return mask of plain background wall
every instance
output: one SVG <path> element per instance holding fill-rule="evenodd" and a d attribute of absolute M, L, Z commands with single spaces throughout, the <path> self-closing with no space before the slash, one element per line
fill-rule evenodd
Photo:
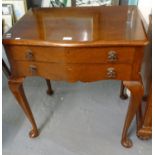
<path fill-rule="evenodd" d="M 138 7 L 142 14 L 145 20 L 147 25 L 149 24 L 149 15 L 151 14 L 152 10 L 152 0 L 139 0 L 138 5 Z"/>

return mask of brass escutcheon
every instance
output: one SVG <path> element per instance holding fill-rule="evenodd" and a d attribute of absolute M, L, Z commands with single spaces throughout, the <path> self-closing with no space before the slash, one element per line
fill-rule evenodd
<path fill-rule="evenodd" d="M 30 65 L 29 68 L 30 73 L 33 75 L 35 75 L 37 72 L 37 67 L 34 65 Z"/>
<path fill-rule="evenodd" d="M 109 51 L 108 54 L 108 60 L 110 61 L 114 61 L 118 60 L 118 57 L 116 52 L 114 51 Z"/>
<path fill-rule="evenodd" d="M 115 78 L 116 76 L 116 72 L 114 68 L 112 67 L 108 68 L 107 69 L 107 77 L 110 78 Z"/>
<path fill-rule="evenodd" d="M 34 58 L 33 52 L 30 50 L 29 49 L 26 53 L 25 57 L 27 58 L 25 59 L 31 60 L 35 59 Z"/>

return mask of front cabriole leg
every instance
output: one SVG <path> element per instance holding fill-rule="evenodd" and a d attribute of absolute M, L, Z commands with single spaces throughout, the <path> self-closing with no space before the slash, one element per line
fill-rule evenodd
<path fill-rule="evenodd" d="M 25 114 L 29 120 L 32 126 L 32 130 L 29 133 L 29 137 L 32 138 L 37 137 L 39 135 L 38 132 L 38 131 L 34 118 L 29 105 L 24 92 L 23 86 L 23 82 L 24 78 L 11 78 L 8 82 L 10 90 L 11 90 L 17 100 L 19 104 L 23 110 Z"/>
<path fill-rule="evenodd" d="M 144 94 L 143 86 L 142 82 L 138 81 L 123 81 L 123 85 L 130 90 L 131 94 L 129 105 L 125 121 L 123 130 L 121 143 L 124 147 L 129 148 L 132 146 L 132 142 L 128 137 L 128 128 L 129 128 L 132 121 L 134 117 L 135 116 L 141 102 L 143 94 Z"/>

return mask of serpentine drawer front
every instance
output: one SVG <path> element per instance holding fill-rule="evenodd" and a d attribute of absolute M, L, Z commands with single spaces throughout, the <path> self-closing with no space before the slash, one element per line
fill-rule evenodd
<path fill-rule="evenodd" d="M 49 79 L 61 80 L 74 81 L 93 81 L 107 79 L 112 79 L 123 80 L 121 79 L 130 80 L 131 78 L 131 72 L 132 68 L 131 65 L 127 64 L 65 64 L 59 63 L 61 64 L 53 63 L 46 63 L 32 62 L 34 63 L 28 62 L 23 62 L 25 61 L 21 62 L 15 62 L 15 71 L 16 76 L 39 76 L 46 77 Z"/>
<path fill-rule="evenodd" d="M 135 49 L 131 47 L 117 47 L 93 48 L 61 48 L 49 47 L 21 46 L 14 46 L 8 49 L 12 58 L 13 59 L 19 61 L 39 61 L 44 62 L 71 63 L 107 63 L 111 62 L 120 63 L 131 63 L 133 62 L 134 54 Z"/>
<path fill-rule="evenodd" d="M 131 92 L 131 98 L 124 125 L 121 142 L 124 147 L 132 147 L 132 142 L 128 137 L 128 129 L 135 115 L 141 101 L 143 94 L 143 85 L 141 77 L 141 66 L 143 58 L 143 49 L 148 42 L 139 13 L 138 8 L 131 6 L 117 6 L 105 7 L 64 8 L 37 8 L 29 10 L 8 32 L 3 35 L 3 44 L 5 48 L 11 68 L 11 75 L 8 82 L 10 89 L 12 92 L 28 118 L 32 126 L 32 129 L 29 134 L 31 138 L 39 136 L 36 123 L 30 108 L 23 89 L 23 80 L 30 75 L 31 77 L 38 76 L 45 78 L 49 87 L 48 94 L 52 92 L 49 80 L 64 80 L 68 82 L 74 82 L 78 81 L 87 82 L 91 82 L 99 80 L 122 80 L 121 98 L 126 98 L 124 91 L 124 87 L 127 87 Z M 132 15 L 132 19 L 127 18 Z"/>

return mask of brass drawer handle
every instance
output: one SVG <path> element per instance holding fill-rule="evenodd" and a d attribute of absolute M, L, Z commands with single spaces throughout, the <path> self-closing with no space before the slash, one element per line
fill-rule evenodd
<path fill-rule="evenodd" d="M 110 78 L 116 78 L 116 72 L 114 68 L 110 67 L 111 68 L 107 68 L 107 77 Z"/>
<path fill-rule="evenodd" d="M 30 60 L 34 60 L 34 56 L 32 51 L 30 50 L 29 49 L 26 53 L 25 58 L 26 56 L 26 59 Z"/>
<path fill-rule="evenodd" d="M 109 51 L 108 54 L 108 60 L 110 61 L 114 61 L 118 60 L 118 56 L 116 52 L 114 51 Z"/>
<path fill-rule="evenodd" d="M 37 72 L 37 67 L 34 65 L 30 65 L 29 68 L 30 73 L 33 75 L 35 75 Z"/>

